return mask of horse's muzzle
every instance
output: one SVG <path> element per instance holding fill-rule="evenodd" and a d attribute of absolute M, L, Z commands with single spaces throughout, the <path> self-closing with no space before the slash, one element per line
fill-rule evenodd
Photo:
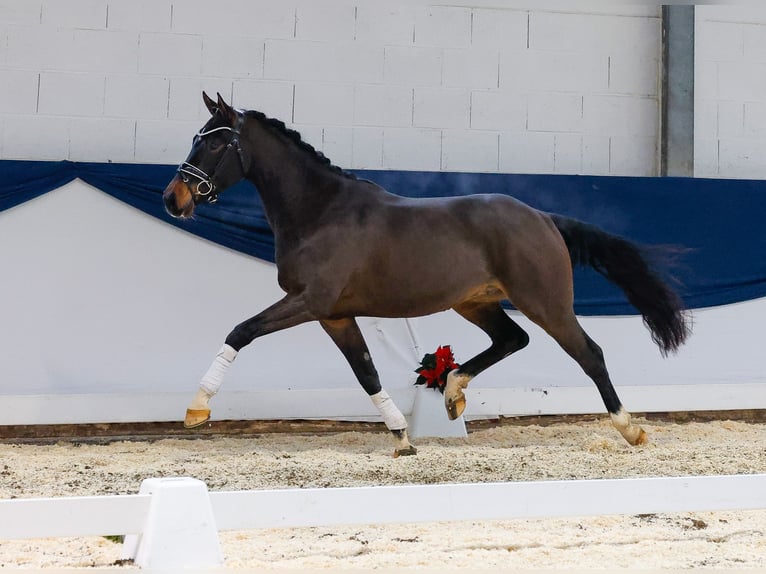
<path fill-rule="evenodd" d="M 191 191 L 187 185 L 177 174 L 168 185 L 163 193 L 163 199 L 166 211 L 172 216 L 178 218 L 190 218 L 193 214 L 195 205 Z"/>

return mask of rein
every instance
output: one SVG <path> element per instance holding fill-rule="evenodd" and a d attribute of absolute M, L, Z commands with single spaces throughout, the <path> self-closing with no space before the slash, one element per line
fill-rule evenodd
<path fill-rule="evenodd" d="M 201 138 L 216 132 L 223 131 L 228 131 L 234 134 L 227 145 L 223 154 L 217 163 L 212 173 L 208 174 L 198 167 L 186 161 L 182 162 L 176 171 L 187 185 L 190 181 L 189 176 L 198 180 L 196 187 L 196 194 L 197 198 L 205 198 L 208 203 L 212 204 L 217 202 L 218 198 L 218 194 L 216 191 L 215 174 L 218 169 L 226 159 L 231 150 L 236 150 L 240 167 L 244 175 L 246 171 L 244 158 L 239 138 L 241 126 L 243 122 L 242 116 L 239 116 L 236 128 L 225 126 L 214 128 L 206 131 L 200 130 L 195 136 Z"/>

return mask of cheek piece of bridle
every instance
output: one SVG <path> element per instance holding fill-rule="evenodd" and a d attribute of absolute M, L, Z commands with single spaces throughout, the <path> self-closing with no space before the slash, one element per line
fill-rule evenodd
<path fill-rule="evenodd" d="M 243 121 L 241 115 L 235 128 L 224 126 L 211 129 L 206 131 L 200 130 L 195 136 L 201 138 L 210 134 L 221 131 L 230 131 L 233 135 L 216 165 L 213 172 L 209 175 L 199 168 L 186 161 L 182 162 L 177 170 L 183 182 L 189 185 L 190 177 L 198 180 L 196 186 L 194 195 L 195 203 L 202 199 L 211 204 L 217 203 L 219 193 L 215 180 L 215 176 L 219 169 L 230 156 L 232 151 L 236 152 L 239 162 L 239 166 L 243 176 L 246 174 L 245 159 L 239 140 L 240 130 Z"/>

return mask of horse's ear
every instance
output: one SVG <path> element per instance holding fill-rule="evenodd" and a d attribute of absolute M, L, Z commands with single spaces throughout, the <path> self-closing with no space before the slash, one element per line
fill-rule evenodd
<path fill-rule="evenodd" d="M 237 112 L 223 100 L 222 96 L 218 92 L 217 94 L 218 101 L 216 105 L 219 111 L 233 124 L 236 120 Z"/>
<path fill-rule="evenodd" d="M 205 104 L 211 115 L 215 115 L 218 110 L 218 106 L 203 90 L 202 97 L 203 95 L 203 100 Z"/>

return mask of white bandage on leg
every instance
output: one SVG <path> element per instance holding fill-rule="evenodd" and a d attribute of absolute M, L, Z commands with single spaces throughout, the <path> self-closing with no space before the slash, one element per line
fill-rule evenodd
<path fill-rule="evenodd" d="M 225 375 L 238 353 L 234 348 L 225 343 L 208 370 L 202 378 L 199 386 L 210 396 L 216 395 L 223 381 Z"/>
<path fill-rule="evenodd" d="M 373 403 L 379 410 L 383 418 L 384 422 L 389 430 L 399 430 L 407 428 L 407 423 L 405 418 L 384 389 L 379 392 L 370 396 Z"/>

